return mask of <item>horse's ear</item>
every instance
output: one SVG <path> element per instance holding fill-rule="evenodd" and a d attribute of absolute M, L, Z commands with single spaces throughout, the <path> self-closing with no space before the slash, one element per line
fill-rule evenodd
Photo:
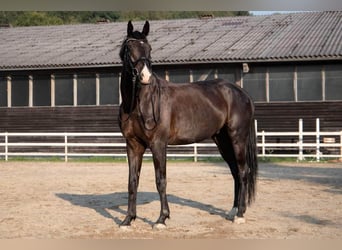
<path fill-rule="evenodd" d="M 131 36 L 133 32 L 133 25 L 131 21 L 131 19 L 128 23 L 127 28 L 127 36 Z"/>
<path fill-rule="evenodd" d="M 146 21 L 143 28 L 142 32 L 146 37 L 149 33 L 149 28 L 150 30 L 149 24 L 149 23 L 150 22 Z"/>

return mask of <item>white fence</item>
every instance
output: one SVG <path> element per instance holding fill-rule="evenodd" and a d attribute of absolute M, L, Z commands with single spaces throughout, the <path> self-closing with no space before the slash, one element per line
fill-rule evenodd
<path fill-rule="evenodd" d="M 71 157 L 126 157 L 125 149 L 126 145 L 122 137 L 122 133 L 9 133 L 0 133 L 0 154 L 7 162 L 10 157 L 60 157 L 67 161 Z M 299 129 L 295 132 L 257 132 L 259 157 L 294 157 L 301 161 L 307 158 L 313 158 L 319 161 L 323 158 L 337 158 L 342 159 L 342 131 L 334 132 L 320 132 L 319 118 L 316 121 L 316 131 L 312 132 L 303 132 L 303 121 L 299 119 Z M 167 157 L 172 157 L 191 158 L 195 161 L 202 157 L 221 157 L 218 152 L 214 143 L 195 143 L 193 144 L 178 146 L 171 146 Z M 96 149 L 91 152 L 86 152 L 79 150 L 83 148 Z M 106 138 L 105 142 L 96 142 L 97 137 Z M 151 157 L 151 152 L 146 152 L 145 157 Z M 281 142 L 288 140 L 291 138 L 292 142 Z M 85 137 L 88 141 L 84 142 Z M 114 142 L 120 140 L 123 142 Z"/>
<path fill-rule="evenodd" d="M 320 131 L 320 120 L 316 118 L 316 131 L 312 132 L 303 132 L 303 120 L 300 118 L 298 126 L 298 131 L 294 132 L 264 132 L 266 131 L 257 132 L 257 136 L 260 142 L 257 145 L 261 152 L 257 155 L 260 157 L 295 157 L 299 160 L 303 160 L 306 158 L 315 158 L 317 162 L 322 158 L 338 158 L 342 161 L 342 131 L 332 132 L 324 132 Z M 278 138 L 276 139 L 286 138 L 297 139 L 293 142 L 266 142 L 269 137 Z M 279 151 L 283 153 L 275 153 Z"/>

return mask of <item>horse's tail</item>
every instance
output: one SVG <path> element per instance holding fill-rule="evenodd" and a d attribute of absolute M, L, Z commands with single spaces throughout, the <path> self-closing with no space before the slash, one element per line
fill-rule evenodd
<path fill-rule="evenodd" d="M 256 133 L 255 129 L 254 120 L 253 118 L 250 127 L 250 129 L 247 142 L 247 148 L 246 159 L 248 167 L 249 168 L 247 180 L 248 192 L 248 205 L 249 205 L 255 200 L 256 190 L 256 180 L 258 172 L 258 168 L 257 149 Z"/>

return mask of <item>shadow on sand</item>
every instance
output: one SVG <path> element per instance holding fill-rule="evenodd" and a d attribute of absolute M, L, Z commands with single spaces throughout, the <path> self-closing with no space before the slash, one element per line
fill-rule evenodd
<path fill-rule="evenodd" d="M 298 165 L 290 166 L 278 164 L 260 164 L 259 174 L 259 178 L 269 179 L 271 180 L 284 179 L 304 181 L 313 183 L 318 185 L 322 185 L 326 187 L 325 191 L 337 194 L 342 194 L 342 168 L 339 166 L 335 168 L 331 164 L 327 167 L 323 165 L 315 166 L 308 166 Z M 127 205 L 128 196 L 127 192 L 115 192 L 117 193 L 103 194 L 81 194 L 57 193 L 56 196 L 71 203 L 72 205 L 93 209 L 98 213 L 106 218 L 112 219 L 115 223 L 119 225 L 126 214 L 126 209 L 120 208 Z M 168 194 L 168 201 L 171 203 L 194 208 L 216 215 L 226 218 L 226 211 L 208 204 L 203 203 L 171 194 Z M 142 192 L 138 192 L 137 205 L 147 204 L 155 201 L 159 201 L 159 194 L 156 192 Z M 307 222 L 315 224 L 330 224 L 330 221 L 320 220 L 302 215 L 303 216 L 293 215 L 287 215 L 287 217 L 295 218 L 304 222 Z M 123 215 L 122 218 L 114 217 L 107 210 L 113 210 Z M 154 222 L 138 216 L 137 218 L 151 225 L 155 224 Z M 227 167 L 223 164 L 221 165 Z"/>
<path fill-rule="evenodd" d="M 259 177 L 272 180 L 281 179 L 304 181 L 319 185 L 325 186 L 326 190 L 325 191 L 338 194 L 342 194 L 342 170 L 341 165 L 325 164 L 316 164 L 314 163 L 310 165 L 300 165 L 300 164 L 291 166 L 279 164 L 261 164 L 259 171 Z"/>
<path fill-rule="evenodd" d="M 98 213 L 106 218 L 112 219 L 115 223 L 119 225 L 124 217 L 120 218 L 111 216 L 113 215 L 106 210 L 113 210 L 122 214 L 126 216 L 126 209 L 119 208 L 122 206 L 126 206 L 127 204 L 128 195 L 127 192 L 116 192 L 118 193 L 102 194 L 79 194 L 57 193 L 56 196 L 60 198 L 69 202 L 74 205 L 88 208 L 93 209 Z M 168 194 L 168 199 L 169 203 L 171 203 L 194 208 L 204 211 L 208 212 L 209 214 L 218 215 L 226 219 L 226 211 L 215 207 L 211 205 L 195 201 L 170 194 Z M 159 201 L 159 194 L 156 192 L 138 192 L 137 205 L 140 205 L 150 203 L 154 201 Z M 137 218 L 153 226 L 154 222 L 142 217 L 137 216 Z"/>

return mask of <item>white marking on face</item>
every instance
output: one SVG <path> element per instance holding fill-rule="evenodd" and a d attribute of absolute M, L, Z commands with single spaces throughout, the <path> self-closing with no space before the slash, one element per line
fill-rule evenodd
<path fill-rule="evenodd" d="M 152 75 L 151 71 L 150 71 L 146 65 L 145 63 L 144 66 L 140 74 L 141 80 L 140 78 L 141 83 L 148 84 Z"/>

